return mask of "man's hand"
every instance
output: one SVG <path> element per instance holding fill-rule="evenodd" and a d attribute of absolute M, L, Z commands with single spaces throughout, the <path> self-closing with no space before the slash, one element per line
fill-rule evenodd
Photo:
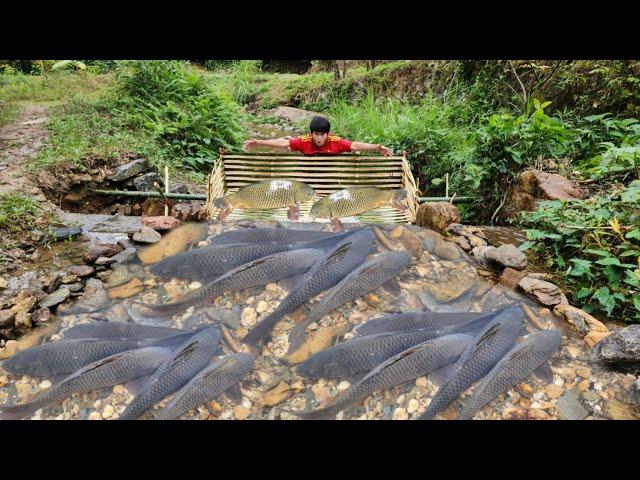
<path fill-rule="evenodd" d="M 246 151 L 247 151 L 252 148 L 254 148 L 258 146 L 258 142 L 256 140 L 252 139 L 244 142 L 243 146 L 243 150 Z"/>
<path fill-rule="evenodd" d="M 392 156 L 393 154 L 393 152 L 391 148 L 382 145 L 378 145 L 378 147 L 377 151 L 386 157 Z"/>

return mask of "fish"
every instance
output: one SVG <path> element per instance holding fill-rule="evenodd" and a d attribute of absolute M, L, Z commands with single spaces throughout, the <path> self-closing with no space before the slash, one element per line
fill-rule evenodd
<path fill-rule="evenodd" d="M 298 349 L 304 340 L 305 330 L 308 325 L 319 320 L 340 306 L 362 296 L 388 282 L 397 282 L 396 277 L 407 268 L 411 260 L 411 253 L 404 251 L 380 254 L 373 256 L 370 260 L 355 269 L 330 290 L 320 302 L 312 307 L 305 319 L 295 325 L 289 334 L 289 354 Z"/>
<path fill-rule="evenodd" d="M 442 312 L 422 311 L 406 312 L 388 315 L 369 320 L 355 327 L 353 331 L 358 336 L 364 336 L 384 332 L 393 332 L 408 331 L 427 328 L 439 328 L 464 324 L 468 321 L 484 318 L 488 321 L 502 312 L 506 307 L 489 312 Z"/>
<path fill-rule="evenodd" d="M 346 232 L 329 237 L 305 242 L 275 242 L 248 244 L 242 243 L 234 244 L 216 245 L 194 249 L 168 257 L 148 268 L 155 275 L 161 277 L 174 277 L 192 279 L 211 279 L 253 260 L 284 251 L 300 249 L 318 249 L 325 250 L 330 249 L 351 233 Z"/>
<path fill-rule="evenodd" d="M 112 355 L 129 350 L 151 346 L 157 346 L 171 349 L 179 345 L 205 327 L 199 327 L 193 330 L 167 337 L 156 339 L 126 338 L 88 338 L 66 339 L 37 346 L 18 352 L 11 357 L 3 361 L 2 365 L 4 369 L 11 373 L 40 377 L 48 377 L 71 373 L 91 363 Z"/>
<path fill-rule="evenodd" d="M 461 355 L 452 368 L 426 410 L 418 419 L 431 419 L 450 404 L 462 393 L 475 382 L 485 376 L 511 348 L 524 326 L 523 319 L 525 314 L 521 308 L 517 307 L 507 309 L 495 318 L 479 333 L 474 342 Z"/>
<path fill-rule="evenodd" d="M 459 325 L 455 325 L 439 328 L 431 328 L 402 332 L 385 332 L 364 336 L 357 336 L 321 351 L 313 355 L 296 367 L 296 372 L 308 378 L 336 378 L 351 377 L 371 370 L 389 358 L 417 344 L 443 336 L 459 333 L 463 333 L 471 335 L 486 326 L 487 322 L 486 318 L 478 318 Z"/>
<path fill-rule="evenodd" d="M 282 301 L 275 310 L 256 325 L 245 335 L 243 342 L 250 346 L 254 346 L 268 335 L 276 323 L 284 316 L 294 311 L 305 302 L 324 290 L 333 286 L 343 278 L 356 267 L 363 262 L 372 249 L 375 235 L 369 228 L 349 235 L 323 256 L 305 273 L 296 287 Z"/>
<path fill-rule="evenodd" d="M 316 218 L 323 218 L 330 219 L 335 231 L 341 228 L 341 224 L 339 218 L 361 214 L 379 207 L 391 204 L 403 212 L 408 208 L 400 202 L 407 197 L 407 190 L 399 190 L 381 189 L 371 186 L 360 186 L 358 187 L 352 187 L 337 191 L 318 200 L 310 209 L 309 215 L 313 221 Z"/>
<path fill-rule="evenodd" d="M 237 243 L 258 243 L 281 242 L 287 242 L 308 241 L 333 237 L 335 233 L 329 232 L 306 230 L 300 230 L 284 228 L 250 228 L 224 232 L 211 238 L 211 244 L 218 245 Z"/>
<path fill-rule="evenodd" d="M 191 306 L 195 306 L 209 299 L 213 299 L 227 292 L 234 292 L 274 282 L 306 272 L 323 254 L 322 250 L 312 249 L 300 249 L 281 252 L 251 261 L 232 270 L 192 292 L 176 302 L 156 305 L 133 302 L 150 310 L 155 314 L 161 316 L 169 316 L 185 310 Z"/>
<path fill-rule="evenodd" d="M 188 411 L 206 403 L 242 380 L 252 368 L 255 359 L 253 355 L 241 353 L 224 356 L 202 370 L 173 396 L 168 405 L 153 415 L 156 420 L 168 420 L 178 418 Z"/>
<path fill-rule="evenodd" d="M 459 356 L 473 341 L 473 336 L 462 334 L 452 334 L 423 342 L 407 349 L 391 357 L 376 367 L 354 385 L 342 396 L 326 407 L 314 411 L 304 412 L 289 412 L 305 419 L 313 419 L 330 418 L 353 403 L 370 396 L 376 391 L 388 389 L 428 374 L 454 362 Z"/>
<path fill-rule="evenodd" d="M 524 380 L 532 373 L 542 366 L 548 367 L 547 361 L 557 350 L 563 337 L 557 330 L 542 330 L 527 336 L 522 342 L 511 349 L 490 371 L 474 391 L 471 397 L 463 406 L 457 419 L 464 420 L 470 419 L 484 406 L 499 395 L 506 392 L 512 387 Z"/>
<path fill-rule="evenodd" d="M 115 354 L 92 363 L 78 370 L 65 378 L 59 383 L 44 391 L 31 401 L 24 404 L 4 406 L 0 406 L 0 419 L 18 419 L 30 416 L 36 411 L 44 406 L 58 402 L 76 393 L 84 393 L 119 384 L 150 374 L 158 368 L 171 354 L 171 350 L 158 347 L 146 347 Z"/>
<path fill-rule="evenodd" d="M 314 199 L 315 191 L 307 184 L 299 181 L 287 179 L 269 179 L 240 188 L 237 192 L 213 200 L 214 206 L 221 209 L 217 221 L 222 222 L 235 208 L 272 209 L 289 207 L 288 218 L 292 220 L 299 220 L 299 204 Z"/>
<path fill-rule="evenodd" d="M 92 338 L 134 338 L 138 339 L 161 338 L 182 333 L 185 331 L 173 328 L 150 326 L 132 323 L 120 322 L 101 322 L 99 323 L 93 323 L 79 324 L 62 331 L 65 339 Z"/>
<path fill-rule="evenodd" d="M 139 394 L 133 399 L 122 413 L 118 419 L 137 419 L 153 406 L 169 395 L 179 390 L 186 384 L 200 371 L 209 364 L 218 351 L 221 337 L 220 328 L 206 327 L 186 341 L 167 359 L 159 367 L 144 383 Z"/>

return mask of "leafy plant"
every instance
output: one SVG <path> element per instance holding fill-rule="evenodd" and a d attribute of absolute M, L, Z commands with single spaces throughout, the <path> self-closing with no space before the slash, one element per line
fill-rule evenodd
<path fill-rule="evenodd" d="M 640 212 L 637 207 L 640 202 L 640 180 L 635 180 L 627 187 L 605 196 L 596 196 L 583 201 L 542 201 L 535 213 L 521 213 L 520 224 L 530 227 L 526 230 L 531 246 L 541 254 L 547 253 L 547 267 L 556 269 L 572 293 L 574 302 L 584 306 L 585 311 L 600 311 L 609 316 L 616 316 L 627 321 L 640 321 Z"/>

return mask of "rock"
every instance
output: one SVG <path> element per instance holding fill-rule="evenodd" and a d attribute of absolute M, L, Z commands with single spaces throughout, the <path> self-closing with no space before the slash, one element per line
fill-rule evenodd
<path fill-rule="evenodd" d="M 433 253 L 436 245 L 440 241 L 445 241 L 445 237 L 438 233 L 431 230 L 425 229 L 418 232 L 417 234 L 422 240 L 423 247 L 430 253 Z"/>
<path fill-rule="evenodd" d="M 415 399 L 411 399 L 408 403 L 407 408 L 407 413 L 412 414 L 418 411 L 420 407 L 420 406 L 419 402 Z"/>
<path fill-rule="evenodd" d="M 527 273 L 508 267 L 503 270 L 500 279 L 500 283 L 504 286 L 513 290 L 517 290 L 519 283 L 526 275 Z"/>
<path fill-rule="evenodd" d="M 455 261 L 459 260 L 460 256 L 460 252 L 458 248 L 455 243 L 446 241 L 441 241 L 436 243 L 433 253 L 442 259 L 450 261 Z"/>
<path fill-rule="evenodd" d="M 180 181 L 173 181 L 172 183 L 171 181 L 170 192 L 172 193 L 190 194 L 189 190 L 188 186 L 184 183 Z"/>
<path fill-rule="evenodd" d="M 585 379 L 589 379 L 591 376 L 591 369 L 585 366 L 581 367 L 576 367 L 575 371 L 577 375 Z"/>
<path fill-rule="evenodd" d="M 336 336 L 344 334 L 349 328 L 348 324 L 340 324 L 329 327 L 322 327 L 309 339 L 304 342 L 298 349 L 287 357 L 287 361 L 292 364 L 296 364 L 304 361 L 312 355 L 331 346 L 333 340 Z"/>
<path fill-rule="evenodd" d="M 611 334 L 611 332 L 590 331 L 584 338 L 585 343 L 590 347 L 594 347 L 598 343 Z"/>
<path fill-rule="evenodd" d="M 236 405 L 233 409 L 233 414 L 235 418 L 239 420 L 243 420 L 245 419 L 250 415 L 251 411 L 247 408 L 242 405 Z"/>
<path fill-rule="evenodd" d="M 108 280 L 103 286 L 108 289 L 116 287 L 128 282 L 134 278 L 134 275 L 130 273 L 127 267 L 123 265 L 116 265 L 114 269 L 109 272 L 110 274 L 100 278 L 104 280 Z"/>
<path fill-rule="evenodd" d="M 409 417 L 406 409 L 402 408 L 399 408 L 395 409 L 392 416 L 393 420 L 408 420 Z"/>
<path fill-rule="evenodd" d="M 86 263 L 93 263 L 100 257 L 110 257 L 122 251 L 123 249 L 120 245 L 114 244 L 99 243 L 91 246 L 89 250 L 84 254 L 83 259 Z"/>
<path fill-rule="evenodd" d="M 404 232 L 404 228 L 402 226 L 398 226 L 392 230 L 390 234 L 390 238 L 393 240 L 397 240 L 402 236 Z"/>
<path fill-rule="evenodd" d="M 421 226 L 425 227 L 440 233 L 444 233 L 446 228 L 451 224 L 460 222 L 460 213 L 457 207 L 451 203 L 445 202 L 435 202 L 431 203 L 425 203 L 420 205 L 416 213 L 416 223 Z"/>
<path fill-rule="evenodd" d="M 197 222 L 205 220 L 207 217 L 206 211 L 204 205 L 199 203 L 177 203 L 172 208 L 170 212 L 171 216 L 185 222 L 195 221 Z"/>
<path fill-rule="evenodd" d="M 612 400 L 607 400 L 604 404 L 603 413 L 609 418 L 613 420 L 636 420 L 640 419 L 640 415 L 637 414 L 634 410 L 634 406 L 632 405 L 621 402 L 614 399 L 610 399 Z"/>
<path fill-rule="evenodd" d="M 512 244 L 504 244 L 497 248 L 492 248 L 486 252 L 486 258 L 495 265 L 496 264 L 501 267 L 509 267 L 518 270 L 524 269 L 527 265 L 527 260 L 526 255 Z"/>
<path fill-rule="evenodd" d="M 609 332 L 608 328 L 601 322 L 583 310 L 570 305 L 556 305 L 553 310 L 555 314 L 570 324 L 574 330 L 583 336 L 587 335 L 590 331 L 599 332 Z"/>
<path fill-rule="evenodd" d="M 38 305 L 42 308 L 55 306 L 63 302 L 70 296 L 70 292 L 68 288 L 62 287 L 53 293 L 44 298 Z"/>
<path fill-rule="evenodd" d="M 50 388 L 52 385 L 51 381 L 47 380 L 44 380 L 37 386 L 42 390 Z"/>
<path fill-rule="evenodd" d="M 152 244 L 158 242 L 162 237 L 160 233 L 153 229 L 144 225 L 141 228 L 141 230 L 133 235 L 133 239 L 135 242 Z"/>
<path fill-rule="evenodd" d="M 256 307 L 256 312 L 258 313 L 262 313 L 268 310 L 269 306 L 267 302 L 263 301 L 259 301 Z"/>
<path fill-rule="evenodd" d="M 134 188 L 138 191 L 157 191 L 157 187 L 153 184 L 156 183 L 164 190 L 164 181 L 162 177 L 156 172 L 149 172 L 133 179 L 133 184 Z"/>
<path fill-rule="evenodd" d="M 63 284 L 67 285 L 73 283 L 77 282 L 79 280 L 78 276 L 71 274 L 63 276 L 61 280 Z"/>
<path fill-rule="evenodd" d="M 31 320 L 37 325 L 44 323 L 48 323 L 52 317 L 51 311 L 47 308 L 41 308 L 34 311 L 31 315 Z"/>
<path fill-rule="evenodd" d="M 477 281 L 477 275 L 474 268 L 465 263 L 461 263 L 457 268 L 436 271 L 432 269 L 424 279 L 423 289 L 430 294 L 437 302 L 450 302 L 460 297 L 474 287 Z M 423 298 L 423 292 L 419 292 L 418 294 L 424 304 L 428 307 L 433 303 Z"/>
<path fill-rule="evenodd" d="M 577 394 L 572 391 L 566 391 L 555 404 L 558 411 L 558 418 L 562 420 L 582 420 L 589 415 L 589 411 L 583 406 Z"/>
<path fill-rule="evenodd" d="M 70 274 L 75 275 L 80 278 L 92 275 L 95 271 L 94 268 L 88 265 L 79 265 L 75 266 L 72 266 L 68 271 Z"/>
<path fill-rule="evenodd" d="M 0 328 L 7 328 L 13 325 L 14 320 L 17 312 L 12 309 L 10 310 L 1 310 L 0 313 Z"/>
<path fill-rule="evenodd" d="M 246 307 L 243 311 L 241 315 L 241 325 L 244 327 L 253 327 L 256 323 L 257 317 L 257 313 L 255 309 L 250 307 Z"/>
<path fill-rule="evenodd" d="M 175 227 L 180 223 L 178 219 L 170 216 L 150 216 L 142 218 L 142 221 L 144 225 L 158 231 L 164 231 L 169 230 Z"/>
<path fill-rule="evenodd" d="M 571 182 L 560 175 L 534 170 L 527 170 L 518 175 L 515 186 L 509 190 L 507 203 L 505 207 L 505 211 L 508 216 L 512 216 L 518 212 L 523 211 L 535 211 L 540 200 L 572 200 L 584 198 L 582 192 Z"/>
<path fill-rule="evenodd" d="M 27 311 L 21 310 L 16 313 L 16 316 L 14 320 L 14 324 L 15 328 L 20 329 L 28 329 L 32 327 L 32 321 L 31 314 Z"/>
<path fill-rule="evenodd" d="M 61 305 L 58 309 L 58 313 L 87 313 L 99 310 L 109 303 L 109 299 L 107 293 L 103 288 L 103 284 L 99 279 L 92 278 L 87 280 L 84 293 L 74 305 Z"/>
<path fill-rule="evenodd" d="M 487 242 L 481 238 L 480 238 L 475 235 L 469 235 L 467 238 L 471 248 L 483 246 L 487 246 Z"/>
<path fill-rule="evenodd" d="M 115 411 L 114 407 L 112 405 L 108 404 L 103 408 L 102 414 L 101 415 L 103 419 L 107 419 L 112 417 L 114 415 Z"/>
<path fill-rule="evenodd" d="M 342 380 L 336 387 L 339 391 L 344 391 L 349 389 L 350 387 L 350 383 L 347 381 Z"/>
<path fill-rule="evenodd" d="M 525 277 L 519 282 L 519 286 L 532 298 L 544 305 L 550 306 L 562 303 L 564 295 L 558 287 L 552 283 L 527 277 Z"/>
<path fill-rule="evenodd" d="M 640 324 L 635 324 L 613 332 L 597 344 L 595 352 L 597 360 L 613 366 L 629 369 L 633 371 L 640 371 Z"/>
<path fill-rule="evenodd" d="M 555 399 L 560 397 L 564 391 L 563 388 L 557 385 L 553 384 L 549 384 L 544 387 L 545 392 L 550 399 Z"/>
<path fill-rule="evenodd" d="M 140 158 L 126 164 L 119 166 L 111 176 L 107 177 L 108 180 L 116 182 L 125 180 L 145 171 L 149 170 L 149 165 L 146 159 Z"/>
<path fill-rule="evenodd" d="M 61 228 L 51 227 L 49 229 L 51 237 L 56 241 L 63 241 L 78 235 L 82 233 L 82 227 L 65 227 Z"/>
<path fill-rule="evenodd" d="M 423 253 L 423 247 L 421 239 L 417 235 L 417 234 L 407 229 L 405 229 L 400 239 L 401 244 L 402 243 L 406 250 L 410 252 L 415 259 L 420 259 Z"/>
<path fill-rule="evenodd" d="M 416 379 L 415 384 L 418 387 L 422 388 L 426 388 L 427 386 L 427 381 L 426 377 L 423 376 Z"/>
<path fill-rule="evenodd" d="M 454 237 L 453 238 L 454 242 L 459 245 L 462 249 L 468 252 L 472 249 L 472 247 L 470 243 L 465 237 L 460 236 L 456 236 Z"/>
<path fill-rule="evenodd" d="M 144 288 L 141 279 L 135 278 L 128 282 L 118 287 L 113 288 L 108 291 L 108 295 L 110 299 L 123 298 L 128 298 L 132 296 L 136 295 L 141 292 Z"/>
<path fill-rule="evenodd" d="M 135 257 L 137 252 L 136 248 L 127 248 L 111 258 L 111 263 L 120 264 L 128 262 Z"/>
<path fill-rule="evenodd" d="M 100 420 L 102 419 L 102 415 L 98 412 L 94 411 L 95 412 L 91 412 L 88 417 L 88 420 Z"/>

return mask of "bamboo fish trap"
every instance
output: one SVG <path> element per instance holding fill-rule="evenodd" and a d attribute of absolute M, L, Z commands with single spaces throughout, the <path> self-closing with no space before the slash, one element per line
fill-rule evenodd
<path fill-rule="evenodd" d="M 405 155 L 388 157 L 357 154 L 343 154 L 335 156 L 305 156 L 297 154 L 269 153 L 226 153 L 222 150 L 208 178 L 207 201 L 207 214 L 209 218 L 215 218 L 220 210 L 213 205 L 213 199 L 235 192 L 240 188 L 254 183 L 272 178 L 292 179 L 307 183 L 316 191 L 316 199 L 300 204 L 300 221 L 310 221 L 308 214 L 312 204 L 320 198 L 347 187 L 360 186 L 373 186 L 383 189 L 407 189 L 408 211 L 402 212 L 392 206 L 381 207 L 360 215 L 340 219 L 344 223 L 354 222 L 367 223 L 414 223 L 419 200 L 416 182 L 411 172 Z M 287 208 L 270 210 L 254 209 L 235 209 L 227 218 L 232 220 L 247 219 L 268 220 L 287 220 Z"/>

